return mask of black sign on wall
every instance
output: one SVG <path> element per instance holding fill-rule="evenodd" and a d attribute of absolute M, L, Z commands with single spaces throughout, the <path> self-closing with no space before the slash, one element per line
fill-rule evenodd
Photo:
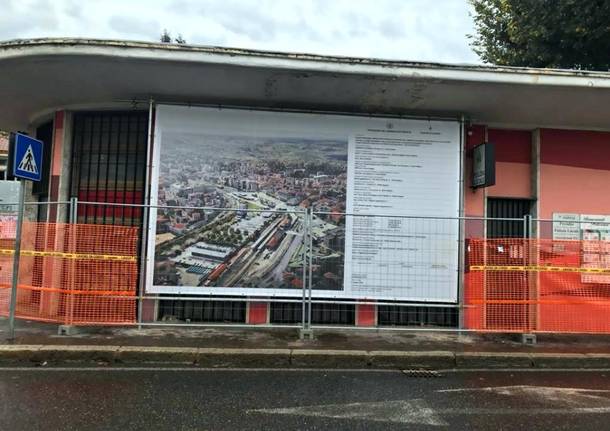
<path fill-rule="evenodd" d="M 495 185 L 495 148 L 493 143 L 485 142 L 473 148 L 473 167 L 472 188 L 486 187 Z"/>

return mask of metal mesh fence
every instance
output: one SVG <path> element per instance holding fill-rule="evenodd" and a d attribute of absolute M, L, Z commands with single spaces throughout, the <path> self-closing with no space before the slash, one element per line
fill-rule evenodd
<path fill-rule="evenodd" d="M 137 297 L 137 253 L 138 229 L 129 227 L 29 222 L 23 222 L 16 308 L 16 317 L 67 324 L 96 325 L 134 323 Z M 14 248 L 14 222 L 2 222 L 0 226 L 2 238 L 0 281 L 0 314 L 8 315 Z"/>
<path fill-rule="evenodd" d="M 16 317 L 66 324 L 93 325 L 116 324 L 223 324 L 295 326 L 301 327 L 333 325 L 371 327 L 441 327 L 482 331 L 610 333 L 610 223 L 590 221 L 423 217 L 358 215 L 334 212 L 292 211 L 242 206 L 235 208 L 173 207 L 142 207 L 156 217 L 155 251 L 147 255 L 152 267 L 152 292 L 140 281 L 145 262 L 137 228 L 104 225 L 24 222 L 23 226 Z M 0 315 L 8 314 L 15 236 L 15 221 L 13 216 L 0 219 Z M 491 225 L 503 222 L 518 226 L 523 238 L 489 238 Z M 76 221 L 76 205 L 68 211 Z"/>
<path fill-rule="evenodd" d="M 603 255 L 610 252 L 610 243 L 606 241 L 594 241 L 538 239 L 489 239 L 470 241 L 469 248 L 465 303 L 466 307 L 466 327 L 479 330 L 526 332 L 530 331 L 553 332 L 581 332 L 610 333 L 610 321 L 608 317 L 610 310 L 610 270 L 599 260 L 595 260 L 588 255 L 594 254 Z"/>

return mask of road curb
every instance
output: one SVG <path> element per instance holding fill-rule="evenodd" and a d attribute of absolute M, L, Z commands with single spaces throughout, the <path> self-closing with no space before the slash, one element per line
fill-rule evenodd
<path fill-rule="evenodd" d="M 455 353 L 447 351 L 370 351 L 369 356 L 370 363 L 371 368 L 380 369 L 447 369 L 454 368 L 456 364 Z"/>
<path fill-rule="evenodd" d="M 118 363 L 138 363 L 143 362 L 160 363 L 196 364 L 198 357 L 198 348 L 167 347 L 145 346 L 120 346 L 116 351 L 114 361 Z"/>
<path fill-rule="evenodd" d="M 533 364 L 534 368 L 562 368 L 566 369 L 597 368 L 610 368 L 610 354 L 582 353 L 562 353 L 558 354 L 552 353 L 538 353 L 532 354 Z"/>
<path fill-rule="evenodd" d="M 66 345 L 42 345 L 30 361 L 35 362 L 41 362 L 45 361 L 56 362 L 74 361 L 93 362 L 115 362 L 119 346 L 88 346 Z"/>
<path fill-rule="evenodd" d="M 198 354 L 197 365 L 202 367 L 221 368 L 286 368 L 290 367 L 291 349 L 231 349 L 209 348 L 200 348 Z"/>
<path fill-rule="evenodd" d="M 291 353 L 290 365 L 295 368 L 333 368 L 356 369 L 369 368 L 370 363 L 368 352 L 359 350 L 326 350 L 304 349 L 293 349 Z"/>
<path fill-rule="evenodd" d="M 41 348 L 45 346 L 41 345 L 0 345 L 0 361 L 5 362 L 24 361 L 28 361 L 37 362 L 41 360 L 41 356 L 39 353 Z"/>
<path fill-rule="evenodd" d="M 520 368 L 565 369 L 610 368 L 610 354 L 602 353 L 562 353 L 484 352 L 417 351 L 318 350 L 314 349 L 242 349 L 136 346 L 45 345 L 0 345 L 0 364 L 28 363 L 101 362 L 112 364 L 177 364 L 213 368 L 296 368 L 377 369 L 479 369 Z"/>
<path fill-rule="evenodd" d="M 456 368 L 529 368 L 533 366 L 533 362 L 531 354 L 518 352 L 460 352 L 456 354 Z"/>

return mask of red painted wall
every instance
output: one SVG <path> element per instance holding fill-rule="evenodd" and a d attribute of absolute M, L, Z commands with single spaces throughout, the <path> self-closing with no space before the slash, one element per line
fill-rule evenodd
<path fill-rule="evenodd" d="M 554 212 L 569 212 L 585 214 L 610 214 L 610 195 L 608 191 L 610 186 L 610 132 L 575 131 L 571 130 L 541 129 L 540 134 L 540 156 L 541 160 L 540 173 L 540 217 L 551 219 Z"/>
<path fill-rule="evenodd" d="M 532 138 L 531 131 L 499 129 L 488 129 L 488 141 L 495 144 L 496 156 L 496 185 L 488 188 L 487 192 L 488 196 L 497 197 L 532 198 L 531 177 L 531 146 Z"/>
<path fill-rule="evenodd" d="M 494 129 L 488 129 L 488 141 L 494 143 L 496 148 L 496 161 L 504 163 L 510 163 L 531 164 L 532 157 L 531 146 L 532 137 L 530 131 L 524 130 Z"/>
<path fill-rule="evenodd" d="M 500 129 L 488 128 L 487 133 L 487 141 L 494 143 L 496 151 L 496 185 L 487 188 L 487 197 L 532 198 L 531 178 L 532 136 L 530 131 L 506 129 Z M 470 187 L 472 175 L 472 148 L 485 141 L 485 126 L 475 125 L 466 130 L 466 158 L 465 163 L 466 181 L 464 205 L 465 215 L 471 217 L 480 217 L 485 215 L 484 205 L 485 199 L 485 192 L 483 188 L 474 190 Z M 467 221 L 466 226 L 466 237 L 480 237 L 483 233 L 483 223 L 479 221 Z"/>
<path fill-rule="evenodd" d="M 608 190 L 610 183 L 610 132 L 546 129 L 540 129 L 540 218 L 552 218 L 553 212 L 568 212 L 598 214 L 610 214 L 610 194 Z M 487 189 L 487 197 L 498 197 L 532 198 L 531 148 L 532 136 L 530 131 L 488 128 L 488 141 L 496 144 L 496 185 Z M 472 148 L 485 141 L 485 126 L 475 125 L 467 130 L 465 167 L 466 173 L 465 212 L 466 216 L 484 216 L 484 193 L 482 189 L 472 191 L 470 184 L 472 173 Z"/>
<path fill-rule="evenodd" d="M 246 323 L 251 324 L 268 324 L 268 310 L 270 306 L 270 303 L 262 302 L 249 302 L 248 313 L 246 319 Z"/>

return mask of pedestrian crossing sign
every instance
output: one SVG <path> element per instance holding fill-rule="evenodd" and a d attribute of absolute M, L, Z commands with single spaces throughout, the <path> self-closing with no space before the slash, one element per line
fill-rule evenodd
<path fill-rule="evenodd" d="M 12 173 L 14 177 L 37 181 L 41 180 L 43 149 L 43 142 L 35 139 L 23 134 L 17 133 L 14 137 L 12 165 Z"/>

